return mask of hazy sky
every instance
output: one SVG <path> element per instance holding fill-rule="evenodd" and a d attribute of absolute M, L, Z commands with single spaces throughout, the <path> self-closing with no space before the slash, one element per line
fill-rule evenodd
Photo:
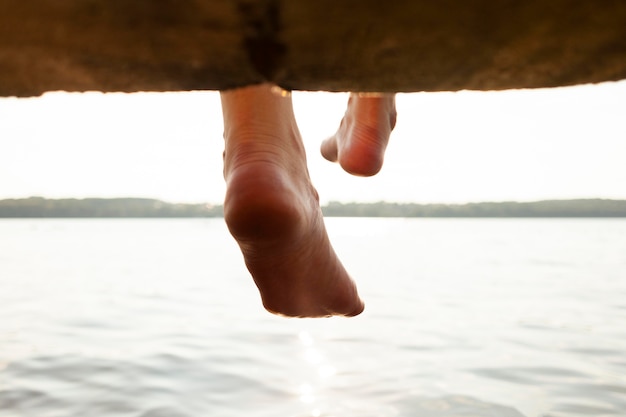
<path fill-rule="evenodd" d="M 626 198 L 626 82 L 545 90 L 522 90 L 498 92 L 419 93 L 398 95 L 398 120 L 381 174 L 371 178 L 352 178 L 338 167 L 323 160 L 318 151 L 320 141 L 334 132 L 345 110 L 347 94 L 294 92 L 295 110 L 307 148 L 311 175 L 323 201 L 457 202 L 578 198 Z M 225 189 L 222 176 L 223 129 L 218 92 L 195 92 L 191 93 L 83 94 L 50 93 L 38 98 L 24 99 L 0 98 L 0 198 L 17 198 L 37 195 L 51 198 L 74 197 L 150 197 L 176 202 L 221 202 Z"/>

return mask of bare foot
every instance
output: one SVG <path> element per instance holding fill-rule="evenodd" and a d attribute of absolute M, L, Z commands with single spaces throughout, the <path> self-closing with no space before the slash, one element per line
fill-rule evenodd
<path fill-rule="evenodd" d="M 227 191 L 224 205 L 225 219 L 231 233 L 240 246 L 247 266 L 260 292 L 264 307 L 270 312 L 287 316 L 316 317 L 336 315 L 353 316 L 362 312 L 364 307 L 354 284 L 334 252 L 327 235 L 317 193 L 311 183 L 307 169 L 305 152 L 293 113 L 291 98 L 277 95 L 268 84 L 221 92 L 225 131 L 224 174 L 227 185 Z"/>
<path fill-rule="evenodd" d="M 385 152 L 391 132 L 395 126 L 396 120 L 395 95 L 391 94 L 370 95 L 351 94 L 346 112 L 338 130 L 335 135 L 324 141 L 321 146 L 321 153 L 328 160 L 332 162 L 339 162 L 344 170 L 354 175 L 363 176 L 371 176 L 377 174 L 382 167 Z"/>

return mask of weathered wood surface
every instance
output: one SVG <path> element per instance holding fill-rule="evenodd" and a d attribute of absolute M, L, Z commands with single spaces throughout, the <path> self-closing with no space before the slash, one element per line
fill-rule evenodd
<path fill-rule="evenodd" d="M 23 0 L 0 0 L 0 96 L 33 96 L 48 91 L 156 91 L 225 89 L 267 81 L 275 82 L 287 89 L 341 91 L 453 91 L 463 89 L 488 90 L 548 87 L 626 79 L 626 1 L 620 0 L 435 0 Z"/>

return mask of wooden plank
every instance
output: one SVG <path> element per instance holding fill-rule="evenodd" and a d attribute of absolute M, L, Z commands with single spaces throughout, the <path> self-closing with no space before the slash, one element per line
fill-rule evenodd
<path fill-rule="evenodd" d="M 619 0 L 576 1 L 572 0 L 467 0 L 391 0 L 151 0 L 0 0 L 0 96 L 33 96 L 48 91 L 165 91 L 226 89 L 265 81 L 274 82 L 288 89 L 340 91 L 454 91 L 464 89 L 485 90 L 550 87 L 626 79 L 626 2 Z"/>

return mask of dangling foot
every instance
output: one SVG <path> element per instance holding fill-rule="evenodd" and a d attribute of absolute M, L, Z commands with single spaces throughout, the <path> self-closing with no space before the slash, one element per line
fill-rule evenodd
<path fill-rule="evenodd" d="M 225 219 L 231 233 L 240 246 L 247 266 L 260 292 L 264 307 L 271 312 L 288 316 L 319 317 L 335 315 L 354 316 L 362 312 L 364 306 L 358 295 L 356 287 L 333 250 L 326 232 L 316 190 L 312 186 L 307 169 L 305 152 L 293 113 L 291 98 L 276 95 L 269 84 L 221 92 L 225 130 L 224 175 L 228 186 L 224 205 Z"/>
<path fill-rule="evenodd" d="M 321 146 L 321 153 L 328 160 L 332 162 L 338 162 L 344 170 L 354 175 L 363 176 L 371 176 L 377 174 L 382 167 L 385 152 L 391 132 L 395 126 L 396 121 L 395 94 L 369 95 L 351 94 L 346 112 L 338 130 L 335 135 L 324 141 Z"/>

